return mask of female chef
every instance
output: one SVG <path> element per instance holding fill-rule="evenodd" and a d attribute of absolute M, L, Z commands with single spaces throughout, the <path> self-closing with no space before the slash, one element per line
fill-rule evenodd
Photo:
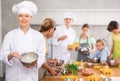
<path fill-rule="evenodd" d="M 3 61 L 6 65 L 6 76 L 5 81 L 38 81 L 38 68 L 40 68 L 43 63 L 45 59 L 45 51 L 46 47 L 45 45 L 45 41 L 42 34 L 39 32 L 35 30 L 34 30 L 30 27 L 30 23 L 33 15 L 35 15 L 37 11 L 37 7 L 36 6 L 33 2 L 29 1 L 23 1 L 13 6 L 12 9 L 13 13 L 17 13 L 17 18 L 19 23 L 19 27 L 7 33 L 3 41 L 3 44 L 1 49 L 2 59 Z M 32 67 L 27 67 L 23 66 L 19 60 L 19 56 L 26 52 L 34 52 L 38 54 L 39 56 L 38 60 L 36 65 Z"/>

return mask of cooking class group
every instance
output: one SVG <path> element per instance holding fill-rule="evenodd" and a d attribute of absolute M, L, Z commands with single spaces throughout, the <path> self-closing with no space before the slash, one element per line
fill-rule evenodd
<path fill-rule="evenodd" d="M 38 9 L 36 4 L 33 2 L 24 0 L 24 1 L 17 3 L 11 8 L 12 12 L 17 14 L 18 26 L 18 27 L 8 32 L 4 37 L 1 48 L 0 49 L 0 60 L 4 63 L 6 67 L 5 76 L 5 81 L 120 81 L 120 50 L 120 26 L 118 21 L 114 20 L 109 21 L 109 22 L 106 28 L 106 32 L 110 32 L 111 36 L 112 44 L 111 48 L 107 46 L 107 40 L 101 38 L 99 39 L 95 39 L 90 33 L 90 26 L 87 22 L 82 25 L 81 29 L 79 29 L 80 35 L 77 36 L 77 32 L 72 28 L 72 23 L 76 21 L 76 17 L 73 13 L 65 11 L 64 15 L 62 15 L 64 24 L 60 25 L 56 25 L 56 23 L 55 19 L 49 17 L 44 19 L 40 26 L 38 31 L 32 28 L 31 28 L 30 24 L 33 16 L 37 13 Z M 74 51 L 78 54 L 75 60 L 71 58 L 72 51 Z M 118 80 L 114 79 L 118 77 Z"/>

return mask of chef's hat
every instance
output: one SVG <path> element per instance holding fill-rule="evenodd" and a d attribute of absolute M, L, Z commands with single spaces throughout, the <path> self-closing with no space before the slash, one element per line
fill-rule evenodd
<path fill-rule="evenodd" d="M 36 14 L 37 10 L 37 7 L 33 2 L 29 1 L 23 1 L 19 3 L 14 5 L 12 8 L 12 12 L 15 13 L 19 14 L 20 13 L 26 13 L 32 16 Z"/>
<path fill-rule="evenodd" d="M 71 18 L 74 22 L 76 19 L 75 15 L 74 15 L 70 12 L 65 12 L 64 16 L 64 20 L 66 18 Z"/>

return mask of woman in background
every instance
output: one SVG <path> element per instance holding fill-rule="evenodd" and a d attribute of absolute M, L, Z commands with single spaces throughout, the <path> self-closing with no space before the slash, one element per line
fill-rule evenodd
<path fill-rule="evenodd" d="M 82 32 L 79 38 L 76 39 L 76 42 L 79 43 L 79 47 L 74 48 L 77 49 L 75 50 L 79 52 L 78 53 L 77 60 L 79 61 L 83 60 L 84 61 L 88 61 L 89 55 L 90 57 L 90 52 L 91 52 L 95 51 L 95 39 L 91 36 L 89 35 L 89 31 L 90 29 L 88 24 L 84 24 L 82 27 Z"/>
<path fill-rule="evenodd" d="M 50 67 L 47 62 L 51 61 L 55 63 L 57 63 L 57 60 L 48 59 L 47 57 L 49 49 L 48 50 L 48 46 L 47 39 L 48 39 L 52 37 L 53 37 L 54 32 L 56 28 L 55 27 L 55 21 L 54 20 L 50 18 L 46 18 L 42 23 L 41 26 L 40 31 L 43 35 L 46 43 L 46 62 L 44 63 L 43 64 L 41 68 L 39 70 L 39 80 L 43 78 L 43 77 L 47 71 L 48 70 L 52 75 L 56 75 L 57 73 L 54 68 Z"/>
<path fill-rule="evenodd" d="M 110 32 L 112 32 L 112 40 L 113 42 L 111 50 L 109 57 L 109 60 L 114 59 L 115 59 L 115 61 L 113 65 L 111 66 L 117 66 L 117 64 L 120 68 L 120 50 L 119 52 L 120 48 L 120 26 L 118 22 L 116 21 L 111 21 L 108 25 L 107 30 Z"/>
<path fill-rule="evenodd" d="M 38 81 L 38 70 L 44 62 L 45 60 L 45 42 L 42 34 L 39 32 L 35 30 L 34 30 L 30 27 L 30 23 L 32 19 L 32 16 L 36 14 L 37 10 L 37 8 L 35 4 L 33 2 L 29 1 L 23 1 L 19 3 L 15 5 L 14 5 L 12 9 L 13 13 L 17 13 L 17 17 L 19 24 L 18 28 L 15 29 L 7 33 L 3 41 L 3 43 L 0 54 L 2 54 L 2 59 L 3 61 L 6 65 L 6 70 L 5 81 Z M 27 52 L 33 52 L 37 53 L 39 57 L 38 56 L 37 64 L 31 67 L 27 67 L 23 66 L 19 59 L 19 56 L 24 53 L 26 53 Z"/>

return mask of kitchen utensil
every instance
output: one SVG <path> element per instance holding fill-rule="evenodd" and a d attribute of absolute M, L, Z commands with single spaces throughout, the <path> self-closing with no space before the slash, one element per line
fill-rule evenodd
<path fill-rule="evenodd" d="M 27 52 L 20 55 L 20 62 L 24 65 L 22 66 L 30 67 L 35 65 L 37 61 L 38 58 L 38 54 L 33 52 Z"/>

